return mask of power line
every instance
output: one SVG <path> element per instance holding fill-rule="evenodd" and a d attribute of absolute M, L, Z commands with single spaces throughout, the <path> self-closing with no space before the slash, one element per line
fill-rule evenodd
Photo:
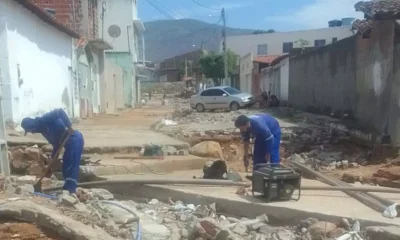
<path fill-rule="evenodd" d="M 175 19 L 175 17 L 170 15 L 169 13 L 164 11 L 157 6 L 152 2 L 148 0 L 145 1 L 150 4 L 153 7 L 159 12 L 166 17 L 171 19 Z"/>
<path fill-rule="evenodd" d="M 206 6 L 202 4 L 195 0 L 193 0 L 191 1 L 199 5 L 200 6 L 204 7 L 205 8 L 213 10 L 219 11 L 222 9 L 218 9 Z"/>
<path fill-rule="evenodd" d="M 163 8 L 168 12 L 172 14 L 175 19 L 183 18 L 187 18 L 178 12 L 174 10 L 170 9 L 164 5 L 159 2 L 161 1 L 157 0 L 153 0 L 156 1 L 159 6 Z"/>

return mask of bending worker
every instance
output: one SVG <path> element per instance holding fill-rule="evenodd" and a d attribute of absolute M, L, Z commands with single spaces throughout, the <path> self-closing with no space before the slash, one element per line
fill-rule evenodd
<path fill-rule="evenodd" d="M 280 162 L 279 150 L 281 134 L 281 129 L 277 120 L 271 116 L 264 113 L 249 116 L 241 115 L 236 119 L 235 123 L 235 127 L 239 128 L 244 142 L 244 155 L 243 159 L 246 171 L 247 173 L 249 162 L 248 157 L 250 137 L 252 136 L 255 137 L 254 149 L 253 156 L 253 171 L 260 167 L 256 164 L 265 164 L 269 162 L 272 166 L 278 166 Z"/>
<path fill-rule="evenodd" d="M 65 111 L 61 109 L 57 109 L 43 115 L 42 117 L 30 118 L 24 118 L 21 123 L 21 127 L 25 130 L 25 136 L 28 132 L 33 134 L 40 133 L 53 147 L 51 157 L 54 161 L 55 154 L 66 137 L 69 137 L 65 145 L 65 151 L 63 156 L 62 171 L 63 177 L 65 182 L 64 183 L 63 189 L 69 191 L 69 193 L 75 193 L 77 187 L 79 172 L 79 167 L 83 150 L 84 142 L 83 135 L 78 131 L 72 129 L 70 120 Z"/>

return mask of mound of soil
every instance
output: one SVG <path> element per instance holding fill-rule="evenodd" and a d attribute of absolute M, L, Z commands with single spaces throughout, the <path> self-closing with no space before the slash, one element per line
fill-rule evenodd
<path fill-rule="evenodd" d="M 0 225 L 0 239 L 3 240 L 66 240 L 66 238 L 60 236 L 56 233 L 50 230 L 39 227 L 33 224 L 18 222 L 2 222 Z"/>

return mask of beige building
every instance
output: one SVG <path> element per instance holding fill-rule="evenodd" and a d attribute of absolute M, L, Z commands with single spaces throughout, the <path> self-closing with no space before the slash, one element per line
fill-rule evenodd
<path fill-rule="evenodd" d="M 281 55 L 289 52 L 292 48 L 307 47 L 317 47 L 326 45 L 348 37 L 354 34 L 350 26 L 344 26 L 340 27 L 332 27 L 320 29 L 304 30 L 300 31 L 282 32 L 259 34 L 255 34 L 235 36 L 227 36 L 227 47 L 237 54 L 242 57 L 250 53 L 256 56 L 259 55 Z M 222 51 L 222 42 L 221 47 L 220 51 Z"/>

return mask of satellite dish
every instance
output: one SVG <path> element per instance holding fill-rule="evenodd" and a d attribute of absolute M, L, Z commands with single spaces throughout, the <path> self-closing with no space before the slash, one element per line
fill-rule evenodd
<path fill-rule="evenodd" d="M 109 25 L 108 32 L 109 36 L 111 36 L 113 38 L 118 38 L 121 34 L 121 28 L 117 25 L 111 25 L 110 27 Z"/>

